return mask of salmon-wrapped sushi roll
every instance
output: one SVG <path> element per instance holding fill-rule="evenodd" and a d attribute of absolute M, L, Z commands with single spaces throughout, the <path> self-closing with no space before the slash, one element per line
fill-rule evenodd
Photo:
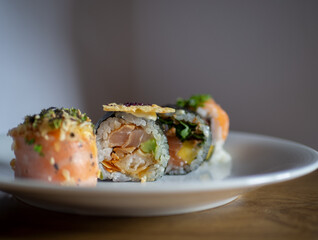
<path fill-rule="evenodd" d="M 228 135 L 229 129 L 229 119 L 228 115 L 220 105 L 216 103 L 210 95 L 206 94 L 202 94 L 200 95 L 194 95 L 188 99 L 184 99 L 180 98 L 177 101 L 177 106 L 181 107 L 186 108 L 197 113 L 209 123 L 212 135 L 212 144 L 214 147 L 213 158 L 217 158 L 222 155 L 227 154 L 223 149 L 224 142 L 225 142 Z"/>
<path fill-rule="evenodd" d="M 41 113 L 31 116 L 26 116 L 24 122 L 16 127 L 10 130 L 8 134 L 13 138 L 13 143 L 12 147 L 16 158 L 11 161 L 11 165 L 17 178 L 29 178 L 62 185 L 69 185 L 92 186 L 96 185 L 98 174 L 96 138 L 93 130 L 94 127 L 89 118 L 78 109 L 56 108 L 49 108 L 41 111 Z"/>
<path fill-rule="evenodd" d="M 169 154 L 167 140 L 162 130 L 156 121 L 158 112 L 172 112 L 176 110 L 169 108 L 162 108 L 156 105 L 146 105 L 137 103 L 120 105 L 114 104 L 103 105 L 103 109 L 107 112 L 96 125 L 96 129 L 99 165 L 101 171 L 100 180 L 125 181 L 139 181 L 144 182 L 149 181 L 153 181 L 163 176 L 169 158 Z"/>
<path fill-rule="evenodd" d="M 168 140 L 170 157 L 166 170 L 166 174 L 174 175 L 185 174 L 197 169 L 203 162 L 209 158 L 212 152 L 213 148 L 211 144 L 211 134 L 210 129 L 206 122 L 199 117 L 201 116 L 183 109 L 177 109 L 175 113 L 163 114 L 159 114 L 159 122 L 161 123 Z"/>

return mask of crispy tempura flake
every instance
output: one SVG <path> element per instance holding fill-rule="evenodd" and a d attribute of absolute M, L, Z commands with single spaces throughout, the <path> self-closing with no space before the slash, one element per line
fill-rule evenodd
<path fill-rule="evenodd" d="M 111 104 L 103 105 L 103 110 L 106 111 L 115 111 L 133 113 L 168 113 L 175 112 L 175 109 L 167 107 L 161 107 L 155 104 L 149 105 L 132 105 L 128 106 L 123 104 L 109 103 Z"/>

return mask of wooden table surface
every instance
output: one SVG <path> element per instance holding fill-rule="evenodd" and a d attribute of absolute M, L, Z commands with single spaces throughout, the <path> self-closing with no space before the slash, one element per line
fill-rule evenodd
<path fill-rule="evenodd" d="M 161 217 L 101 217 L 83 216 L 53 212 L 32 207 L 20 202 L 10 195 L 0 192 L 0 239 L 82 239 L 193 239 L 302 239 L 318 239 L 318 171 L 303 177 L 290 181 L 259 188 L 243 195 L 233 202 L 224 206 L 204 211 L 187 214 Z"/>

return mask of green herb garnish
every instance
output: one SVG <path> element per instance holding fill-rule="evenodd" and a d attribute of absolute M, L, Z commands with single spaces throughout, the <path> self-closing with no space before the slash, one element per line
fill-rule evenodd
<path fill-rule="evenodd" d="M 62 121 L 62 119 L 60 119 L 54 118 L 56 119 L 51 119 L 49 122 L 49 124 L 52 129 L 56 129 L 60 128 Z"/>
<path fill-rule="evenodd" d="M 44 155 L 42 151 L 42 145 L 38 144 L 36 144 L 33 146 L 33 150 L 38 153 L 39 153 L 40 156 L 44 156 Z M 28 141 L 27 137 L 25 137 L 25 141 L 27 145 L 33 145 L 35 143 L 35 139 L 33 138 L 29 140 Z"/>
<path fill-rule="evenodd" d="M 180 124 L 176 126 L 176 133 L 177 137 L 178 137 L 182 140 L 186 140 L 191 134 L 191 130 L 189 126 L 185 123 L 182 121 L 180 121 Z"/>
<path fill-rule="evenodd" d="M 33 148 L 35 152 L 39 153 L 40 156 L 44 156 L 44 153 L 42 151 L 42 145 L 38 144 L 35 144 Z"/>
<path fill-rule="evenodd" d="M 88 115 L 84 114 L 83 115 L 81 118 L 81 119 L 83 122 L 87 120 L 87 116 Z"/>
<path fill-rule="evenodd" d="M 191 110 L 195 110 L 199 107 L 203 107 L 205 102 L 212 97 L 208 94 L 198 94 L 200 95 L 195 95 L 191 96 L 187 101 L 187 99 L 179 98 L 178 97 L 176 105 L 182 108 L 190 108 Z"/>
<path fill-rule="evenodd" d="M 43 109 L 39 114 L 28 116 L 25 117 L 24 124 L 32 126 L 35 129 L 39 127 L 44 121 L 48 121 L 49 126 L 53 129 L 58 129 L 61 127 L 62 123 L 65 119 L 69 119 L 73 121 L 76 121 L 80 123 L 85 122 L 90 120 L 85 113 L 81 113 L 80 110 L 73 108 L 67 109 L 69 108 L 58 108 L 52 107 L 47 109 Z"/>
<path fill-rule="evenodd" d="M 173 126 L 173 120 L 169 118 L 165 118 L 167 119 L 160 117 L 158 119 L 161 124 L 164 124 L 170 126 L 168 127 Z"/>
<path fill-rule="evenodd" d="M 77 109 L 73 108 L 69 109 L 66 110 L 69 110 L 69 114 L 74 117 L 76 117 L 78 112 Z"/>
<path fill-rule="evenodd" d="M 27 145 L 31 145 L 35 143 L 35 139 L 33 138 L 29 140 L 28 141 L 27 137 L 25 137 L 25 141 Z"/>
<path fill-rule="evenodd" d="M 176 128 L 176 135 L 181 141 L 190 140 L 188 139 L 204 140 L 205 138 L 204 134 L 200 131 L 197 130 L 197 124 L 195 123 L 187 122 L 183 121 L 170 118 L 165 118 L 159 117 L 158 119 L 164 130 L 167 131 L 172 128 Z"/>
<path fill-rule="evenodd" d="M 192 137 L 198 140 L 204 140 L 205 137 L 202 132 L 201 134 L 194 133 L 193 132 Z"/>

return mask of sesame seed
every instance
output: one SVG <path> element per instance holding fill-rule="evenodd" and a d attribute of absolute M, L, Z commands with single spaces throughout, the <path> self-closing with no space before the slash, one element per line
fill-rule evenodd
<path fill-rule="evenodd" d="M 56 170 L 58 171 L 59 169 L 59 167 L 57 163 L 54 163 L 53 165 Z"/>
<path fill-rule="evenodd" d="M 55 164 L 55 160 L 52 156 L 50 159 L 50 164 L 53 165 Z"/>
<path fill-rule="evenodd" d="M 147 181 L 147 177 L 145 176 L 144 175 L 141 179 L 141 183 L 145 183 Z"/>
<path fill-rule="evenodd" d="M 62 174 L 67 182 L 68 181 L 71 179 L 70 176 L 70 172 L 68 170 L 64 169 L 62 170 Z"/>
<path fill-rule="evenodd" d="M 58 142 L 54 143 L 54 148 L 56 152 L 59 152 L 60 150 L 60 144 L 61 143 Z"/>
<path fill-rule="evenodd" d="M 65 134 L 64 130 L 63 132 L 62 130 L 60 133 L 60 139 L 59 137 L 60 141 L 64 141 L 66 137 Z"/>

